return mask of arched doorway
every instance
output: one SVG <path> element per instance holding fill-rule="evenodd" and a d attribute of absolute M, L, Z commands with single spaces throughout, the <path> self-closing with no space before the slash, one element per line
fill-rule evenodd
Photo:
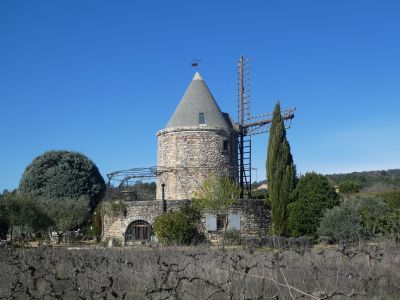
<path fill-rule="evenodd" d="M 143 241 L 141 242 L 149 241 L 151 240 L 152 230 L 151 226 L 148 222 L 140 220 L 136 220 L 131 223 L 128 227 L 125 234 L 125 242 L 130 243 L 128 242 L 132 242 Z"/>

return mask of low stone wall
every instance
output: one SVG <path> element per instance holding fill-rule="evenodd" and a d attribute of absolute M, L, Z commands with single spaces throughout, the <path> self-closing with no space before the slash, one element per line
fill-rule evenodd
<path fill-rule="evenodd" d="M 105 213 L 103 219 L 103 240 L 110 239 L 118 240 L 124 243 L 125 237 L 125 233 L 129 225 L 134 221 L 140 220 L 145 221 L 152 225 L 157 217 L 163 213 L 163 202 L 157 201 L 123 201 L 119 202 L 123 205 L 124 209 L 117 214 L 110 211 Z M 240 231 L 241 235 L 248 236 L 262 237 L 267 234 L 270 223 L 270 212 L 263 200 L 240 200 L 237 205 L 226 211 L 229 213 L 240 213 Z M 167 200 L 167 211 L 175 211 L 179 209 L 181 205 L 188 202 L 188 200 L 184 201 L 180 200 Z M 205 232 L 206 236 L 211 240 L 219 239 L 220 233 L 216 232 L 210 233 L 206 232 L 206 219 L 204 215 L 202 219 L 201 229 Z"/>
<path fill-rule="evenodd" d="M 136 248 L 76 249 L 22 249 L 10 250 L 0 249 L 0 299 L 170 299 L 208 299 L 212 300 L 239 299 L 379 299 L 399 299 L 400 289 L 400 248 L 396 245 L 375 245 L 344 248 L 336 247 L 316 248 L 309 251 L 261 251 L 251 253 L 237 249 L 233 251 L 222 251 L 209 247 Z"/>

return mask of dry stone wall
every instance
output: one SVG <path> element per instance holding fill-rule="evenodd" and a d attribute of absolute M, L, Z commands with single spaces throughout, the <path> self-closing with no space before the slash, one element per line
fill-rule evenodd
<path fill-rule="evenodd" d="M 239 299 L 399 299 L 400 289 L 400 247 L 396 245 L 382 245 L 375 243 L 371 245 L 362 245 L 348 248 L 336 247 L 315 248 L 310 251 L 298 251 L 294 249 L 286 251 L 257 251 L 253 253 L 238 250 L 234 251 L 221 251 L 208 247 L 184 248 L 122 249 L 115 248 L 97 249 L 56 249 L 20 249 L 12 250 L 0 249 L 0 299 L 171 299 L 208 299 L 212 300 Z"/>
<path fill-rule="evenodd" d="M 157 200 L 162 199 L 161 184 L 165 183 L 165 195 L 166 199 L 182 200 L 187 199 L 191 199 L 210 172 L 218 176 L 226 175 L 236 179 L 237 177 L 237 135 L 232 132 L 217 128 L 185 127 L 179 128 L 170 128 L 162 130 L 158 132 L 158 165 L 161 170 L 166 170 L 157 176 Z M 228 149 L 224 149 L 224 141 L 227 141 Z"/>

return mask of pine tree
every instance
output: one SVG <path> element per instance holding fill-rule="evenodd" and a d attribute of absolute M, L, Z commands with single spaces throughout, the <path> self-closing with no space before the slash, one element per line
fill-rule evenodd
<path fill-rule="evenodd" d="M 287 235 L 288 233 L 287 225 L 288 213 L 287 207 L 290 202 L 290 194 L 294 188 L 296 177 L 296 170 L 290 150 L 290 146 L 286 138 L 286 132 L 281 114 L 280 105 L 278 101 L 274 109 L 269 139 L 267 163 L 266 165 L 269 195 L 269 199 L 271 206 L 271 211 L 273 227 L 273 233 L 277 235 Z"/>

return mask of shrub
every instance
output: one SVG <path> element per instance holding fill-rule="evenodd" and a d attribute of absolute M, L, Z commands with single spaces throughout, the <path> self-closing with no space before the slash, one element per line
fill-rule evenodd
<path fill-rule="evenodd" d="M 6 209 L 5 201 L 4 201 L 1 196 L 0 201 L 0 239 L 5 239 L 9 228 L 9 220 Z"/>
<path fill-rule="evenodd" d="M 362 218 L 363 225 L 370 235 L 373 236 L 379 232 L 379 224 L 382 218 L 385 218 L 385 216 L 389 211 L 387 204 L 385 203 L 383 199 L 377 198 L 367 197 L 362 198 L 357 198 L 353 200 L 354 204 Z"/>
<path fill-rule="evenodd" d="M 288 224 L 290 235 L 295 237 L 304 236 L 312 236 L 316 237 L 316 233 L 321 218 L 326 210 L 340 204 L 339 196 L 336 193 L 334 188 L 324 176 L 316 173 L 308 173 L 302 177 L 301 177 L 291 196 L 292 202 L 288 207 L 289 215 Z"/>
<path fill-rule="evenodd" d="M 400 241 L 400 209 L 396 209 L 388 213 L 385 217 L 380 219 L 379 227 L 382 233 L 387 237 L 395 239 L 396 241 Z"/>
<path fill-rule="evenodd" d="M 358 193 L 360 189 L 360 185 L 354 182 L 350 181 L 343 181 L 345 182 L 341 182 L 338 186 L 339 192 L 345 194 L 354 193 Z"/>
<path fill-rule="evenodd" d="M 83 196 L 87 198 L 89 207 L 93 210 L 103 196 L 105 191 L 105 183 L 95 164 L 85 156 L 77 152 L 63 151 L 49 151 L 35 158 L 32 162 L 26 169 L 21 179 L 19 186 L 19 191 L 25 193 L 31 193 L 42 198 L 57 200 L 70 199 L 77 199 Z"/>
<path fill-rule="evenodd" d="M 354 241 L 366 237 L 367 233 L 361 222 L 363 222 L 362 217 L 359 212 L 357 203 L 352 201 L 346 200 L 339 206 L 334 207 L 326 211 L 321 221 L 317 232 L 320 237 L 328 237 L 331 242 L 350 241 Z"/>
<path fill-rule="evenodd" d="M 394 191 L 382 193 L 381 195 L 387 204 L 390 210 L 394 211 L 395 210 L 400 209 L 400 190 L 394 190 Z"/>
<path fill-rule="evenodd" d="M 240 233 L 240 230 L 229 230 L 225 233 L 224 240 L 225 245 L 239 245 L 243 242 L 242 241 Z"/>
<path fill-rule="evenodd" d="M 99 243 L 101 239 L 102 227 L 102 214 L 101 207 L 102 206 L 98 205 L 95 210 L 92 219 L 92 233 L 97 243 Z"/>
<path fill-rule="evenodd" d="M 180 211 L 174 212 L 167 212 L 157 217 L 153 225 L 153 228 L 159 241 L 165 244 L 174 245 L 186 244 L 190 244 L 192 240 L 197 234 L 197 230 L 196 223 L 187 215 Z"/>

